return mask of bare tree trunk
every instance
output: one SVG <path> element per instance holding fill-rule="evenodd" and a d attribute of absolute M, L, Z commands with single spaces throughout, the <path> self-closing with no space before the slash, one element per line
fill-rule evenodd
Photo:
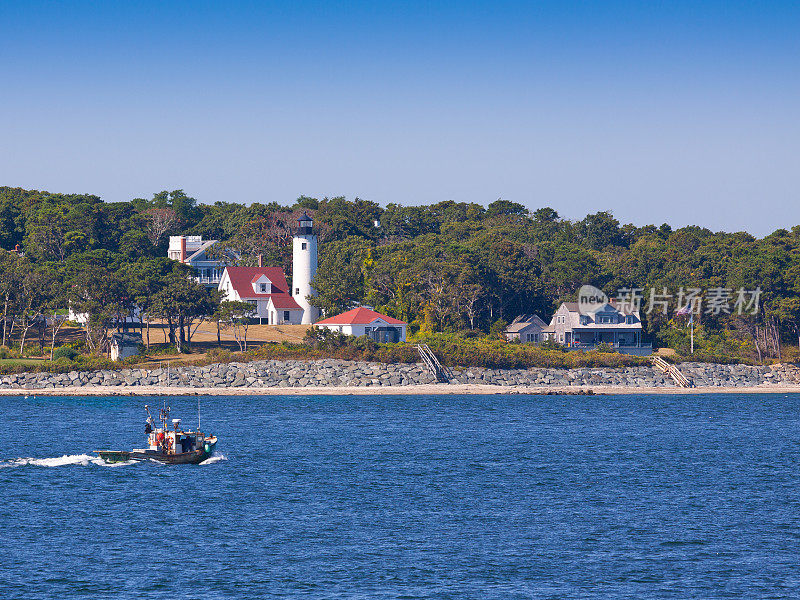
<path fill-rule="evenodd" d="M 40 352 L 40 356 L 44 355 L 44 343 L 46 331 L 46 320 L 42 314 L 42 318 L 39 322 L 38 328 L 39 338 Z"/>
<path fill-rule="evenodd" d="M 757 325 L 755 325 L 755 331 L 751 331 L 751 335 L 753 336 L 754 341 L 758 356 L 759 363 L 763 362 L 762 354 L 759 342 L 759 329 Z"/>
<path fill-rule="evenodd" d="M 240 326 L 238 323 L 233 323 L 233 332 L 235 340 L 239 347 L 240 351 L 243 351 L 243 347 Z"/>
<path fill-rule="evenodd" d="M 149 312 L 146 317 L 146 346 L 148 353 L 150 349 L 150 317 Z"/>
<path fill-rule="evenodd" d="M 56 342 L 57 334 L 63 324 L 64 320 L 59 323 L 57 317 L 57 313 L 54 309 L 53 313 L 52 334 L 52 340 L 50 357 L 50 361 L 53 362 L 54 351 Z"/>
<path fill-rule="evenodd" d="M 23 326 L 22 331 L 20 345 L 20 351 L 19 349 L 20 356 L 23 356 L 24 343 L 25 343 L 27 331 L 29 330 L 30 326 L 31 325 L 27 324 Z"/>
<path fill-rule="evenodd" d="M 183 317 L 181 315 L 176 326 L 179 331 L 177 336 L 173 327 L 171 330 L 171 336 L 176 346 L 177 353 L 181 353 L 183 345 L 184 339 L 183 323 L 182 322 Z"/>
<path fill-rule="evenodd" d="M 56 319 L 56 315 L 55 311 L 53 316 L 52 331 L 52 341 L 51 346 L 50 361 L 53 361 L 54 352 L 56 341 L 57 330 Z"/>
<path fill-rule="evenodd" d="M 186 340 L 185 335 L 185 329 L 184 316 L 179 314 L 178 321 L 178 336 L 177 349 L 179 353 L 181 352 L 184 344 Z"/>
<path fill-rule="evenodd" d="M 10 294 L 6 293 L 4 299 L 3 324 L 3 329 L 2 346 L 6 346 L 7 326 L 7 313 L 9 301 L 9 295 Z"/>
<path fill-rule="evenodd" d="M 188 343 L 191 344 L 191 341 L 193 336 L 199 328 L 199 326 L 206 320 L 202 316 L 193 330 L 190 322 L 187 329 L 188 337 Z"/>

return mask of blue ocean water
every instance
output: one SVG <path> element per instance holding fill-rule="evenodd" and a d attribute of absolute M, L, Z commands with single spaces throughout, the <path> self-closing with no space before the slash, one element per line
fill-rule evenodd
<path fill-rule="evenodd" d="M 161 405 L 161 398 L 0 397 L 0 589 L 4 598 L 634 598 L 800 598 L 800 495 L 798 483 L 800 395 L 549 396 L 202 397 L 203 430 L 219 435 L 218 454 L 205 465 L 166 466 L 150 463 L 103 466 L 90 457 L 92 449 L 140 447 L 143 439 L 144 404 Z M 197 397 L 171 398 L 173 413 L 189 425 L 196 419 Z"/>

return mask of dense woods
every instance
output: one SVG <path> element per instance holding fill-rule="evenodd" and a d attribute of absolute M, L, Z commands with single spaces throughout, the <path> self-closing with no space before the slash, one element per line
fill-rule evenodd
<path fill-rule="evenodd" d="M 313 216 L 320 241 L 315 303 L 330 315 L 359 301 L 410 323 L 412 332 L 454 334 L 468 338 L 496 332 L 520 313 L 538 313 L 547 321 L 560 300 L 573 300 L 580 285 L 593 284 L 615 297 L 619 289 L 642 288 L 645 332 L 654 343 L 688 354 L 686 318 L 674 316 L 680 287 L 731 291 L 730 305 L 708 313 L 704 304 L 695 319 L 697 357 L 783 358 L 791 346 L 800 346 L 800 227 L 780 229 L 761 239 L 744 232 L 715 232 L 696 226 L 674 229 L 667 224 L 640 226 L 622 224 L 609 212 L 601 211 L 574 222 L 563 218 L 550 207 L 530 211 L 519 204 L 500 199 L 485 206 L 448 201 L 426 206 L 380 205 L 363 199 L 301 197 L 285 206 L 275 202 L 200 204 L 180 190 L 155 193 L 152 198 L 105 204 L 98 196 L 53 193 L 0 187 L 0 262 L 0 307 L 3 317 L 2 345 L 21 345 L 35 333 L 37 340 L 67 305 L 92 316 L 85 332 L 88 346 L 99 349 L 119 317 L 134 314 L 134 306 L 169 323 L 170 336 L 176 344 L 190 342 L 192 322 L 219 313 L 219 300 L 187 278 L 187 268 L 166 258 L 168 237 L 179 233 L 223 240 L 218 249 L 236 248 L 243 264 L 255 264 L 261 254 L 266 264 L 283 267 L 290 279 L 292 228 L 303 211 Z M 737 290 L 761 290 L 758 305 L 740 314 L 734 309 Z M 674 296 L 668 312 L 646 310 L 650 288 Z M 18 245 L 24 250 L 24 258 L 8 251 Z"/>

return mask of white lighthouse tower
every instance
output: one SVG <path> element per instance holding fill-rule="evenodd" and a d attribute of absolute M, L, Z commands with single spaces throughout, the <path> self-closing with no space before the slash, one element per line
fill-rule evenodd
<path fill-rule="evenodd" d="M 293 239 L 293 270 L 292 274 L 293 284 L 292 295 L 294 299 L 303 309 L 302 324 L 311 324 L 318 320 L 319 310 L 308 303 L 308 296 L 317 295 L 311 286 L 311 282 L 316 273 L 317 267 L 317 237 L 313 232 L 313 221 L 305 212 L 298 222 L 298 230 Z"/>

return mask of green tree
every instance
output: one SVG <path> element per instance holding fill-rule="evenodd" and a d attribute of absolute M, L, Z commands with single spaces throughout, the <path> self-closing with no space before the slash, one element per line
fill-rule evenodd
<path fill-rule="evenodd" d="M 256 310 L 255 306 L 247 302 L 235 301 L 222 301 L 217 309 L 218 318 L 223 327 L 232 329 L 234 337 L 241 351 L 247 351 L 247 332 Z"/>
<path fill-rule="evenodd" d="M 310 298 L 310 303 L 320 309 L 326 315 L 335 315 L 345 311 L 365 297 L 365 272 L 369 268 L 371 251 L 371 245 L 360 238 L 348 238 L 342 241 L 335 241 L 325 244 L 322 249 L 319 264 L 312 286 L 318 295 Z"/>
<path fill-rule="evenodd" d="M 199 324 L 215 312 L 216 308 L 212 294 L 192 278 L 184 273 L 173 271 L 166 276 L 163 281 L 164 285 L 152 298 L 151 307 L 153 314 L 166 319 L 169 330 L 170 341 L 175 344 L 178 352 L 183 352 L 185 343 L 187 350 L 190 346 L 193 333 L 192 326 L 196 320 Z"/>

